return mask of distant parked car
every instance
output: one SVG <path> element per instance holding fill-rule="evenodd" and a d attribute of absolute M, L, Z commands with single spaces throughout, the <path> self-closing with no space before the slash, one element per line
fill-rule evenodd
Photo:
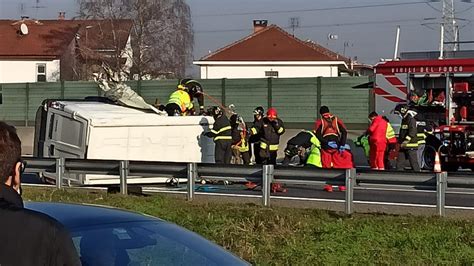
<path fill-rule="evenodd" d="M 68 229 L 72 237 L 75 246 L 83 265 L 250 265 L 223 248 L 188 230 L 173 224 L 157 218 L 123 210 L 99 206 L 43 202 L 25 202 L 26 208 L 46 214 L 56 219 Z"/>

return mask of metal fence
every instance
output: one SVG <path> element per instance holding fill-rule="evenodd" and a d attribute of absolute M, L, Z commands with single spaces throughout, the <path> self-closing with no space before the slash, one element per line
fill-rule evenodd
<path fill-rule="evenodd" d="M 229 165 L 157 162 L 101 160 L 67 159 L 63 158 L 53 159 L 43 159 L 27 157 L 23 159 L 27 162 L 27 172 L 43 172 L 47 171 L 56 173 L 56 186 L 59 190 L 66 180 L 64 173 L 120 175 L 120 192 L 127 195 L 127 177 L 131 175 L 136 176 L 163 176 L 187 179 L 187 200 L 193 200 L 195 196 L 195 183 L 199 177 L 209 177 L 214 180 L 239 181 L 252 181 L 260 183 L 262 187 L 262 203 L 265 207 L 270 205 L 271 182 L 281 182 L 287 184 L 301 184 L 308 185 L 329 182 L 335 184 L 346 185 L 345 198 L 345 212 L 351 215 L 354 211 L 354 187 L 357 183 L 411 185 L 416 186 L 427 186 L 436 188 L 436 201 L 437 215 L 445 216 L 445 197 L 447 186 L 464 188 L 469 187 L 474 187 L 474 178 L 465 178 L 455 175 L 447 179 L 447 172 L 435 173 L 416 173 L 381 171 L 374 172 L 360 169 L 330 169 L 287 167 L 268 165 L 259 166 Z"/>
<path fill-rule="evenodd" d="M 314 122 L 321 105 L 328 105 L 348 126 L 363 127 L 367 126 L 367 115 L 372 110 L 369 89 L 355 89 L 351 87 L 368 81 L 368 77 L 319 77 L 315 78 L 273 78 L 251 79 L 223 79 L 199 80 L 203 85 L 205 93 L 210 95 L 213 99 L 226 105 L 233 104 L 237 107 L 237 111 L 248 121 L 253 120 L 252 111 L 256 106 L 271 107 L 277 108 L 282 119 L 290 125 L 306 125 Z M 0 84 L 2 99 L 0 103 L 0 120 L 12 122 L 19 125 L 32 125 L 38 108 L 44 99 L 79 99 L 88 96 L 100 96 L 101 92 L 96 83 L 80 81 L 64 81 L 60 82 L 19 83 L 15 84 Z M 144 98 L 148 102 L 153 104 L 157 98 L 161 103 L 166 104 L 169 96 L 176 87 L 177 80 L 158 80 L 154 81 L 128 81 L 128 85 Z M 205 101 L 207 106 L 216 105 L 210 98 Z"/>

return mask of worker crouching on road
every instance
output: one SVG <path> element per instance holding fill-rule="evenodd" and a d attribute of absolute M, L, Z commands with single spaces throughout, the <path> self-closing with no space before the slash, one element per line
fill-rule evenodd
<path fill-rule="evenodd" d="M 237 114 L 233 114 L 230 118 L 231 129 L 232 139 L 232 152 L 234 159 L 234 163 L 238 164 L 242 164 L 249 165 L 250 163 L 250 158 L 249 145 L 246 125 L 241 117 Z"/>
<path fill-rule="evenodd" d="M 193 99 L 196 98 L 198 99 L 199 107 L 199 114 L 204 114 L 204 97 L 202 87 L 199 82 L 191 79 L 183 79 L 178 82 L 177 89 L 170 96 L 167 105 L 165 106 L 165 110 L 169 116 L 179 116 L 191 114 L 191 115 L 195 113 L 195 110 L 193 106 Z"/>
<path fill-rule="evenodd" d="M 280 138 L 280 137 L 285 131 L 284 125 L 282 120 L 278 118 L 277 114 L 277 110 L 274 108 L 269 108 L 266 116 L 262 119 L 261 123 L 254 124 L 250 131 L 251 136 L 261 134 L 259 149 L 260 148 L 259 154 L 262 160 L 262 164 L 271 164 L 276 165 L 276 161 Z M 272 183 L 272 192 L 286 192 L 286 189 L 282 188 L 281 184 L 277 183 Z M 246 184 L 248 188 L 251 188 L 252 184 L 250 182 Z"/>
<path fill-rule="evenodd" d="M 214 152 L 215 159 L 215 163 L 222 164 L 230 164 L 231 159 L 232 155 L 231 146 L 232 143 L 231 128 L 229 120 L 224 114 L 221 108 L 217 106 L 212 108 L 211 113 L 215 121 L 214 122 L 212 130 L 203 134 L 208 137 L 213 138 L 215 145 L 215 154 Z"/>
<path fill-rule="evenodd" d="M 400 145 L 400 149 L 397 160 L 397 170 L 404 170 L 408 160 L 410 165 L 414 171 L 419 172 L 420 168 L 417 157 L 418 144 L 417 129 L 417 124 L 413 112 L 410 112 L 407 105 L 403 104 L 397 106 L 394 111 L 394 113 L 399 115 L 402 119 L 399 133 L 398 142 Z"/>
<path fill-rule="evenodd" d="M 369 156 L 370 165 L 371 169 L 376 170 L 385 170 L 385 161 L 387 146 L 396 143 L 395 135 L 393 129 L 389 123 L 383 117 L 378 115 L 376 112 L 371 112 L 368 117 L 371 123 L 367 131 L 369 138 L 370 149 Z"/>
<path fill-rule="evenodd" d="M 328 106 L 322 106 L 320 110 L 321 119 L 316 120 L 315 129 L 316 135 L 321 142 L 321 160 L 323 168 L 331 168 L 348 169 L 354 167 L 353 158 L 348 145 L 346 145 L 347 135 L 347 131 L 343 122 L 337 117 L 330 113 Z M 332 185 L 328 184 L 323 189 L 329 192 L 333 191 Z M 345 191 L 345 186 L 339 186 L 339 191 Z"/>
<path fill-rule="evenodd" d="M 282 163 L 282 165 L 286 166 L 290 164 L 291 159 L 297 155 L 299 156 L 299 163 L 301 164 L 310 165 L 318 167 L 322 167 L 321 162 L 321 157 L 320 153 L 321 145 L 314 131 L 303 130 L 295 136 L 288 140 L 287 145 L 285 149 L 285 157 Z M 310 153 L 306 159 L 306 154 L 308 149 L 310 149 Z"/>

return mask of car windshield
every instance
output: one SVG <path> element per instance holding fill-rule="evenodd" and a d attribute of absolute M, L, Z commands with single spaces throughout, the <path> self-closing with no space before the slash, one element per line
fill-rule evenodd
<path fill-rule="evenodd" d="M 72 230 L 72 238 L 83 265 L 197 265 L 246 265 L 246 263 L 220 247 L 215 245 L 196 234 L 169 223 L 147 221 L 149 222 L 133 222 L 109 224 Z"/>

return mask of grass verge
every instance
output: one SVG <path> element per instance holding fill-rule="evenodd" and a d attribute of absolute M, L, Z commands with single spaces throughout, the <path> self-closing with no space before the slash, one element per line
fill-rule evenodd
<path fill-rule="evenodd" d="M 143 196 L 125 196 L 94 191 L 62 190 L 29 187 L 24 189 L 24 199 L 36 201 L 53 201 L 86 203 L 112 206 L 149 214 L 175 223 L 196 232 L 228 249 L 253 264 L 262 265 L 303 265 L 326 264 L 461 264 L 472 265 L 474 261 L 474 224 L 473 220 L 426 217 L 361 214 L 349 216 L 334 212 L 308 209 L 299 209 L 278 207 L 266 208 L 251 204 L 232 204 L 196 202 L 188 202 L 183 199 L 165 195 Z"/>

